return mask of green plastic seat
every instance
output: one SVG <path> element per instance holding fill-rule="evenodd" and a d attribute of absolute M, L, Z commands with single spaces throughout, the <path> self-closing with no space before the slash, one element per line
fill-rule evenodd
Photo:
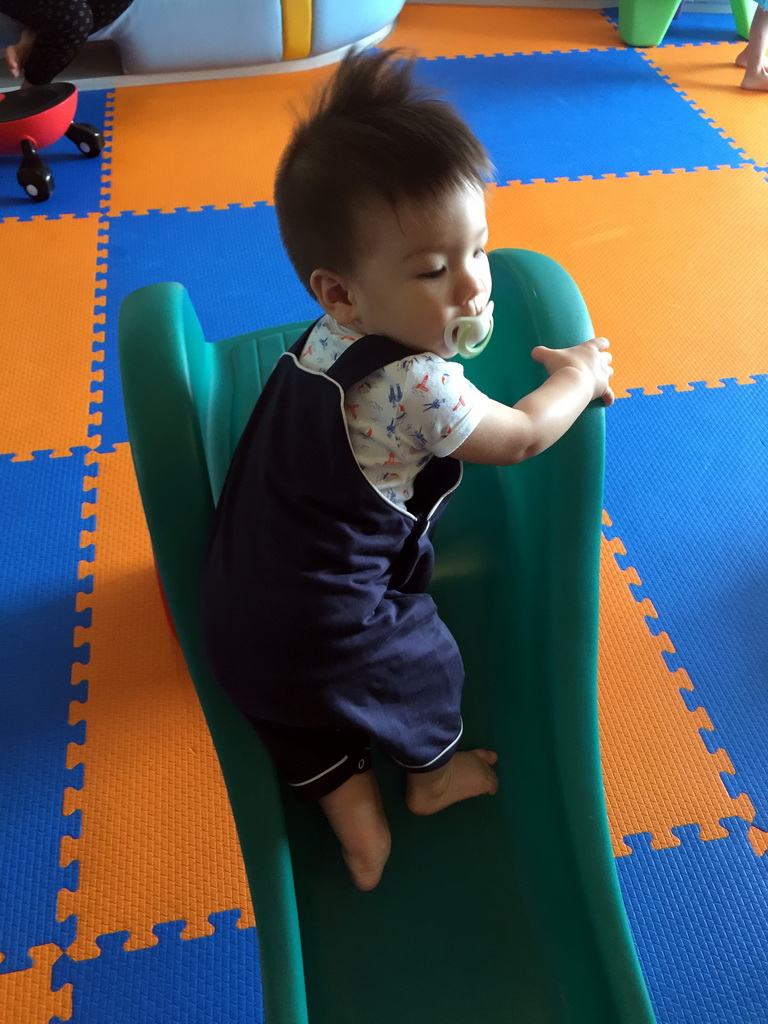
<path fill-rule="evenodd" d="M 680 0 L 619 0 L 619 10 L 618 29 L 621 39 L 631 47 L 656 47 L 662 42 L 680 4 Z M 732 10 L 738 34 L 745 40 L 749 38 L 750 28 L 756 5 L 752 0 L 730 0 Z"/>
<path fill-rule="evenodd" d="M 435 536 L 437 558 L 432 593 L 461 647 L 467 670 L 464 712 L 467 745 L 485 745 L 499 750 L 500 791 L 495 797 L 467 801 L 430 818 L 414 818 L 403 807 L 403 778 L 384 764 L 377 767 L 393 834 L 393 852 L 379 888 L 362 894 L 350 884 L 335 840 L 317 805 L 301 805 L 286 794 L 254 732 L 216 686 L 204 659 L 198 622 L 199 579 L 214 502 L 240 431 L 274 362 L 306 325 L 295 323 L 207 345 L 184 287 L 171 283 L 146 287 L 126 297 L 119 315 L 120 366 L 134 463 L 166 599 L 221 762 L 249 879 L 258 924 L 266 1024 L 652 1024 L 654 1019 L 626 919 L 609 842 L 598 743 L 596 679 L 600 536 L 604 455 L 604 413 L 591 406 L 560 442 L 538 458 L 511 468 L 470 466 Z M 528 357 L 533 345 L 569 346 L 593 336 L 589 316 L 575 284 L 558 263 L 522 249 L 491 253 L 496 326 L 492 344 L 467 370 L 479 388 L 510 404 L 543 381 L 545 371 Z"/>

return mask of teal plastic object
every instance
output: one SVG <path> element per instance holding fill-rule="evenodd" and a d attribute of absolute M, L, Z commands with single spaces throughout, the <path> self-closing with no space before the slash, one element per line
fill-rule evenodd
<path fill-rule="evenodd" d="M 680 4 L 680 0 L 619 0 L 619 13 L 618 28 L 621 39 L 631 47 L 655 47 L 662 42 Z M 748 40 L 752 18 L 757 5 L 752 0 L 730 0 L 737 31 L 743 39 Z"/>
<path fill-rule="evenodd" d="M 301 805 L 283 790 L 255 734 L 214 684 L 203 657 L 198 622 L 200 570 L 213 509 L 231 453 L 255 398 L 275 360 L 306 325 L 294 324 L 206 345 L 188 296 L 180 284 L 160 284 L 128 295 L 120 310 L 120 361 L 131 445 L 145 512 L 168 605 L 219 756 L 241 843 L 259 929 L 267 1024 L 648 1024 L 654 1020 L 623 907 L 609 842 L 599 754 L 596 691 L 597 634 L 604 439 L 603 408 L 592 406 L 550 451 L 517 467 L 466 466 L 466 477 L 437 529 L 433 594 L 462 651 L 467 671 L 464 712 L 467 745 L 482 744 L 499 750 L 500 789 L 495 797 L 467 801 L 429 818 L 416 818 L 403 807 L 403 778 L 386 765 L 376 764 L 393 834 L 393 852 L 379 888 L 361 894 L 350 883 L 335 840 L 317 805 Z M 510 404 L 542 382 L 546 372 L 528 356 L 534 345 L 568 346 L 593 336 L 588 314 L 573 280 L 545 255 L 504 249 L 491 254 L 496 326 L 493 343 L 467 370 L 479 388 Z"/>

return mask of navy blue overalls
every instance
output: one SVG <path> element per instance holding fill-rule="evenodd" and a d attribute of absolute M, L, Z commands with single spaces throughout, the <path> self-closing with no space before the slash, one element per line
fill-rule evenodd
<path fill-rule="evenodd" d="M 220 685 L 254 725 L 282 775 L 300 798 L 315 799 L 328 794 L 354 774 L 370 767 L 370 745 L 373 738 L 387 759 L 408 771 L 429 771 L 446 763 L 455 752 L 462 730 L 460 703 L 464 672 L 459 650 L 426 590 L 434 564 L 430 532 L 462 477 L 461 463 L 451 457 L 431 459 L 418 474 L 406 513 L 387 500 L 367 481 L 351 450 L 344 410 L 346 390 L 383 366 L 413 354 L 389 338 L 368 335 L 352 344 L 325 374 L 302 367 L 299 360 L 308 332 L 279 359 L 256 405 L 233 458 L 216 514 L 203 581 L 203 629 L 209 663 Z"/>

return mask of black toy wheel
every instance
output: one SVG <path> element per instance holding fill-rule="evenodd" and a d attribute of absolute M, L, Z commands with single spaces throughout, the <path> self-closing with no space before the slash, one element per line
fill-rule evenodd
<path fill-rule="evenodd" d="M 55 186 L 53 177 L 48 167 L 28 142 L 22 145 L 24 156 L 17 172 L 17 180 L 28 196 L 36 201 L 41 202 L 50 198 Z"/>
<path fill-rule="evenodd" d="M 94 158 L 101 153 L 105 143 L 103 135 L 95 126 L 89 124 L 73 122 L 65 133 L 67 138 L 74 143 L 81 152 L 88 158 Z"/>
<path fill-rule="evenodd" d="M 41 202 L 49 199 L 55 187 L 53 177 L 46 167 L 44 173 L 33 170 L 20 170 L 17 174 L 17 180 L 21 186 L 30 197 L 36 201 Z"/>

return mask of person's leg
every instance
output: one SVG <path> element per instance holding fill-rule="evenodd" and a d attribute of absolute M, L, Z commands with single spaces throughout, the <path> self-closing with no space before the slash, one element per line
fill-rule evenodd
<path fill-rule="evenodd" d="M 378 885 L 390 852 L 391 844 L 390 830 L 383 807 L 377 782 L 372 770 L 352 776 L 336 789 L 319 800 L 320 804 L 342 848 L 342 852 L 353 882 L 360 890 L 369 891 Z"/>
<path fill-rule="evenodd" d="M 339 841 L 354 884 L 362 890 L 370 890 L 378 884 L 390 851 L 390 833 L 375 777 L 371 769 L 370 741 L 367 735 L 355 729 L 341 728 L 309 728 L 265 721 L 248 715 L 281 774 L 299 801 L 318 801 Z"/>
<path fill-rule="evenodd" d="M 89 5 L 92 11 L 94 24 L 93 31 L 97 31 L 107 26 L 117 19 L 131 4 L 132 0 L 89 0 Z"/>
<path fill-rule="evenodd" d="M 768 47 L 768 9 L 758 7 L 755 12 L 750 32 L 749 43 L 743 55 L 744 59 L 745 75 L 740 87 L 750 90 L 768 91 L 768 69 L 766 69 L 766 51 Z"/>
<path fill-rule="evenodd" d="M 30 7 L 30 12 L 26 20 L 28 28 L 34 32 L 34 41 L 23 67 L 25 81 L 33 85 L 48 84 L 71 62 L 80 47 L 93 30 L 93 17 L 86 0 L 40 0 Z"/>
<path fill-rule="evenodd" d="M 462 800 L 482 795 L 494 795 L 498 788 L 498 779 L 493 767 L 498 758 L 495 752 L 483 748 L 458 752 L 446 764 L 434 771 L 408 774 L 406 801 L 408 807 L 414 814 L 429 815 Z"/>

